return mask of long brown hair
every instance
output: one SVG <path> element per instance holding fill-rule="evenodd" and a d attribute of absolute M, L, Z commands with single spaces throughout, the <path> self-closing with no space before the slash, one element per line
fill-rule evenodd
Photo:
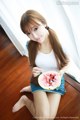
<path fill-rule="evenodd" d="M 68 59 L 62 48 L 60 43 L 55 32 L 55 31 L 48 27 L 47 28 L 47 23 L 45 19 L 41 14 L 34 10 L 30 10 L 26 11 L 22 16 L 21 19 L 20 24 L 22 31 L 26 34 L 28 31 L 29 33 L 31 29 L 30 28 L 31 25 L 36 25 L 36 26 L 40 24 L 36 22 L 36 20 L 39 21 L 45 25 L 46 25 L 46 28 L 49 32 L 49 37 L 50 43 L 54 52 L 57 62 L 57 67 L 58 65 L 59 70 L 65 66 L 67 65 L 68 61 Z M 38 44 L 39 46 L 38 42 L 37 42 L 30 40 L 28 45 L 29 57 L 30 62 L 31 66 L 34 66 L 35 64 L 35 59 L 37 54 L 38 48 Z"/>

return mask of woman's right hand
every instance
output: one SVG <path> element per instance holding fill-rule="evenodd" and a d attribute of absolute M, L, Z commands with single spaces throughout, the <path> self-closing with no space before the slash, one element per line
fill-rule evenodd
<path fill-rule="evenodd" d="M 33 67 L 32 72 L 34 77 L 37 77 L 40 73 L 44 72 L 42 71 L 44 70 L 38 67 Z"/>

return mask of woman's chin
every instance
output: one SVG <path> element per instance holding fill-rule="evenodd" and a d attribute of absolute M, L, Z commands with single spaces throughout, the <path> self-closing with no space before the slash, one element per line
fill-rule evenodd
<path fill-rule="evenodd" d="M 43 40 L 39 40 L 38 43 L 42 44 L 43 42 Z"/>

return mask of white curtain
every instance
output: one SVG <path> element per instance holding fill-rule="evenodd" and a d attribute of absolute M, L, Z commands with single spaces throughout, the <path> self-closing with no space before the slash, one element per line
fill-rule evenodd
<path fill-rule="evenodd" d="M 73 0 L 72 3 L 74 5 L 64 5 L 63 7 L 68 18 L 70 23 L 70 26 L 72 30 L 73 37 L 72 42 L 74 42 L 74 48 L 76 48 L 76 51 L 78 55 L 78 57 L 74 55 L 77 54 L 72 52 L 74 51 L 71 51 L 71 55 L 72 53 L 75 59 L 75 57 L 78 58 L 78 62 L 80 67 L 80 13 L 79 15 L 80 11 L 80 0 Z M 77 61 L 76 62 L 77 64 Z"/>
<path fill-rule="evenodd" d="M 20 25 L 19 24 L 22 13 L 29 9 L 33 9 L 39 11 L 47 20 L 49 27 L 53 28 L 55 30 L 62 45 L 62 46 L 64 50 L 65 48 L 69 55 L 70 54 L 74 61 L 75 61 L 76 65 L 80 67 L 80 35 L 79 31 L 80 25 L 80 1 L 78 0 L 43 0 L 5 0 L 0 0 L 0 7 L 1 15 L 0 20 L 2 27 L 3 27 L 13 43 L 21 54 L 24 55 L 26 54 L 26 41 L 28 40 L 27 36 L 24 35 L 20 29 Z M 14 37 L 14 39 L 10 37 L 13 35 Z M 7 26 L 9 28 L 9 32 L 7 28 Z M 4 25 L 5 23 L 6 25 L 6 26 Z"/>

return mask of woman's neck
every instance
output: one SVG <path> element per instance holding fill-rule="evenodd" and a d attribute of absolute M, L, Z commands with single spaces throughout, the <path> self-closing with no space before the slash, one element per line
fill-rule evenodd
<path fill-rule="evenodd" d="M 48 37 L 43 43 L 39 45 L 39 50 L 42 52 L 47 53 L 51 52 L 52 48 Z"/>

